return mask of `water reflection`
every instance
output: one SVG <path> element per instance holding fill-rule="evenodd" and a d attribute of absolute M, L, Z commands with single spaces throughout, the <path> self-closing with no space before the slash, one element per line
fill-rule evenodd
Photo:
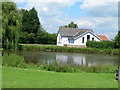
<path fill-rule="evenodd" d="M 84 54 L 80 55 L 82 54 L 76 55 L 78 54 L 71 55 L 63 53 L 57 53 L 56 56 L 56 60 L 58 64 L 64 64 L 77 65 L 86 65 L 86 55 Z"/>
<path fill-rule="evenodd" d="M 19 51 L 18 54 L 24 57 L 26 62 L 30 62 L 44 64 L 51 64 L 53 62 L 58 62 L 56 63 L 61 64 L 76 65 L 81 65 L 88 66 L 103 65 L 107 64 L 110 65 L 117 65 L 118 63 L 118 56 L 107 55 L 93 54 L 86 54 L 74 53 L 70 53 L 54 52 L 43 52 L 35 51 L 37 52 L 33 51 L 35 52 L 31 51 Z"/>
<path fill-rule="evenodd" d="M 101 65 L 107 65 L 105 64 L 113 65 L 117 65 L 118 58 L 114 56 L 99 55 L 91 54 L 93 55 L 89 54 L 81 54 L 75 53 L 77 54 L 72 53 L 74 54 L 68 53 L 57 53 L 56 56 L 56 60 L 58 64 L 63 64 L 78 65 L 90 66 Z"/>

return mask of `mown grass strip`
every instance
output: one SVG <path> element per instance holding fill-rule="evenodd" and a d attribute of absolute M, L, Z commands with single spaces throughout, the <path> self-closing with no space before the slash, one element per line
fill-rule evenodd
<path fill-rule="evenodd" d="M 48 71 L 44 71 L 35 69 L 27 69 L 19 68 L 7 67 L 3 67 L 2 74 L 3 74 L 3 78 L 2 87 L 5 88 L 116 88 L 118 87 L 118 83 L 115 79 L 115 74 L 111 73 L 60 73 Z"/>

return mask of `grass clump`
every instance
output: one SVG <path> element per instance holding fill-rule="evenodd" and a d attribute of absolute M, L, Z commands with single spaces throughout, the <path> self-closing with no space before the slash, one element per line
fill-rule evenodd
<path fill-rule="evenodd" d="M 26 64 L 24 62 L 24 58 L 18 55 L 14 54 L 4 54 L 2 58 L 3 62 L 2 61 L 2 65 L 8 66 L 17 67 L 26 68 Z"/>
<path fill-rule="evenodd" d="M 102 66 L 99 65 L 97 66 L 90 66 L 88 67 L 80 66 L 80 70 L 85 72 L 94 73 L 115 73 L 116 67 L 118 66 L 103 65 L 105 66 L 101 65 Z"/>
<path fill-rule="evenodd" d="M 57 65 L 57 63 L 53 62 L 55 63 L 53 63 L 49 65 L 45 64 L 43 65 L 39 65 L 39 68 L 43 70 L 51 71 L 60 72 L 78 72 L 78 69 L 75 67 L 74 67 L 67 65 Z"/>

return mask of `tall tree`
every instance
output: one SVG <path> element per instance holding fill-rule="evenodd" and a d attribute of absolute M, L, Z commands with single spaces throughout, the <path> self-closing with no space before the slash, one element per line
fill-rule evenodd
<path fill-rule="evenodd" d="M 28 11 L 29 10 L 21 9 L 20 13 L 22 14 L 22 31 L 20 37 L 20 43 L 36 43 L 37 34 L 38 32 L 41 28 L 41 24 L 39 20 L 37 12 L 33 6 L 33 8 Z"/>
<path fill-rule="evenodd" d="M 65 27 L 74 28 L 78 28 L 78 25 L 76 24 L 73 23 L 75 22 L 72 22 L 69 24 L 61 27 Z"/>
<path fill-rule="evenodd" d="M 2 20 L 2 28 L 3 26 L 2 35 L 3 33 L 2 38 L 2 44 L 4 49 L 12 49 L 17 50 L 18 48 L 19 37 L 19 33 L 21 26 L 21 25 L 20 21 L 21 17 L 18 12 L 16 5 L 14 2 L 3 2 L 2 5 L 2 17 L 3 15 Z"/>
<path fill-rule="evenodd" d="M 23 9 L 21 11 L 22 15 L 23 13 L 22 22 L 22 30 L 23 32 L 32 33 L 37 33 L 38 31 L 41 27 L 41 26 L 38 16 L 37 12 L 34 7 L 32 9 L 28 11 Z"/>

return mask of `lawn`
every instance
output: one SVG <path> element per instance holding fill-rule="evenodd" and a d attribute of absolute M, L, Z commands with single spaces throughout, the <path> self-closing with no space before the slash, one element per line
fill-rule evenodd
<path fill-rule="evenodd" d="M 26 69 L 18 68 L 8 67 L 4 67 L 3 66 L 2 71 L 3 69 L 2 74 L 3 75 L 2 80 L 3 80 L 2 85 L 3 88 L 116 88 L 118 87 L 118 83 L 115 79 L 115 74 L 111 73 L 79 73 L 61 73 L 49 71 L 45 71 L 34 69 Z"/>

